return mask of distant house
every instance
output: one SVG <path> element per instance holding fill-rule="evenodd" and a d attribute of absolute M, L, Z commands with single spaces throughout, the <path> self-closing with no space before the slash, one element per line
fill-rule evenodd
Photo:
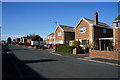
<path fill-rule="evenodd" d="M 15 41 L 15 43 L 20 43 L 20 38 L 16 38 Z"/>
<path fill-rule="evenodd" d="M 19 40 L 23 43 L 28 43 L 26 42 L 31 43 L 31 41 L 43 41 L 43 38 L 38 35 L 29 35 L 31 36 L 27 36 L 21 37 L 21 40 Z"/>
<path fill-rule="evenodd" d="M 114 38 L 114 48 L 116 51 L 120 51 L 120 15 L 113 21 L 113 25 L 114 29 L 113 28 L 114 34 L 113 32 L 114 36 L 113 34 Z"/>
<path fill-rule="evenodd" d="M 0 43 L 6 43 L 6 41 L 5 40 L 1 40 Z"/>
<path fill-rule="evenodd" d="M 108 38 L 113 37 L 113 29 L 111 27 L 104 23 L 100 22 L 98 22 L 98 14 L 96 11 L 94 14 L 94 20 L 93 20 L 86 18 L 82 17 L 78 23 L 75 27 L 74 30 L 75 28 L 75 40 L 79 40 L 80 41 L 82 45 L 80 46 L 87 46 L 91 44 L 95 46 L 96 49 L 106 48 L 107 46 L 107 44 L 106 43 L 102 43 L 102 44 L 103 45 L 99 44 L 99 38 Z"/>
<path fill-rule="evenodd" d="M 55 38 L 54 33 L 52 33 L 48 35 L 47 38 L 47 44 L 55 44 Z"/>
<path fill-rule="evenodd" d="M 58 25 L 56 29 L 55 30 L 55 44 L 62 44 L 67 45 L 71 45 L 72 40 L 76 39 L 75 38 L 75 34 L 74 27 L 67 26 L 63 25 Z"/>
<path fill-rule="evenodd" d="M 23 37 L 21 37 L 21 41 L 22 43 L 26 43 L 28 38 L 30 37 L 25 36 Z"/>

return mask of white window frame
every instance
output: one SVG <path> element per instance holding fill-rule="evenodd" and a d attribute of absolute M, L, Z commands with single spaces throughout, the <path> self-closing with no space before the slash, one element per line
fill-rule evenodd
<path fill-rule="evenodd" d="M 58 32 L 58 36 L 61 36 L 63 34 L 60 32 Z"/>
<path fill-rule="evenodd" d="M 116 24 L 115 26 L 116 28 L 120 28 L 120 22 L 116 22 L 115 24 Z M 117 24 L 118 24 L 118 25 Z"/>
<path fill-rule="evenodd" d="M 86 27 L 81 27 L 79 30 L 80 33 L 85 33 L 86 31 Z M 82 32 L 80 31 L 83 30 Z"/>
<path fill-rule="evenodd" d="M 52 39 L 52 36 L 50 36 L 50 39 Z"/>

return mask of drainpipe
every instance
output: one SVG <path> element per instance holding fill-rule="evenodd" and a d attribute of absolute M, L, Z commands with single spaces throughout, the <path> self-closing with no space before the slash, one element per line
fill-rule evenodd
<path fill-rule="evenodd" d="M 99 39 L 99 49 L 101 52 L 101 39 Z"/>

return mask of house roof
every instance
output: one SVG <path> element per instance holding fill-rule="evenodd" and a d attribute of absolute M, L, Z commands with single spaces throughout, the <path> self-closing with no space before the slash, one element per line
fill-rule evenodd
<path fill-rule="evenodd" d="M 59 25 L 59 28 L 60 26 L 63 31 L 71 32 L 75 32 L 74 27 L 63 25 Z"/>
<path fill-rule="evenodd" d="M 94 20 L 89 19 L 84 17 L 82 17 L 80 21 L 78 23 L 75 28 L 79 25 L 82 20 L 84 20 L 90 24 L 92 27 L 94 24 Z M 110 26 L 105 23 L 101 22 L 98 22 L 98 25 L 94 25 L 96 26 L 105 28 L 109 28 L 112 29 Z"/>
<path fill-rule="evenodd" d="M 47 36 L 53 35 L 55 34 L 53 33 L 52 33 Z"/>
<path fill-rule="evenodd" d="M 115 18 L 113 22 L 120 22 L 120 15 L 116 18 Z"/>
<path fill-rule="evenodd" d="M 120 20 L 120 14 L 118 17 L 113 20 Z"/>

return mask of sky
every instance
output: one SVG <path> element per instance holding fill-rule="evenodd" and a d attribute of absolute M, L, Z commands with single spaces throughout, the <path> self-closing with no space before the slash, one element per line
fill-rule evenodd
<path fill-rule="evenodd" d="M 118 2 L 120 0 L 2 0 L 2 2 Z"/>
<path fill-rule="evenodd" d="M 57 26 L 57 24 L 72 26 L 75 27 L 76 25 L 82 17 L 85 17 L 90 19 L 94 19 L 94 12 L 98 12 L 100 22 L 103 22 L 111 26 L 112 28 L 112 22 L 118 15 L 118 2 L 3 2 L 2 5 L 2 40 L 6 40 L 8 36 L 9 37 L 12 37 L 12 39 L 24 36 L 31 34 L 35 34 L 33 33 L 40 35 L 45 40 L 47 36 L 48 35 L 53 32 Z M 53 23 L 56 21 L 57 23 L 58 24 Z"/>

